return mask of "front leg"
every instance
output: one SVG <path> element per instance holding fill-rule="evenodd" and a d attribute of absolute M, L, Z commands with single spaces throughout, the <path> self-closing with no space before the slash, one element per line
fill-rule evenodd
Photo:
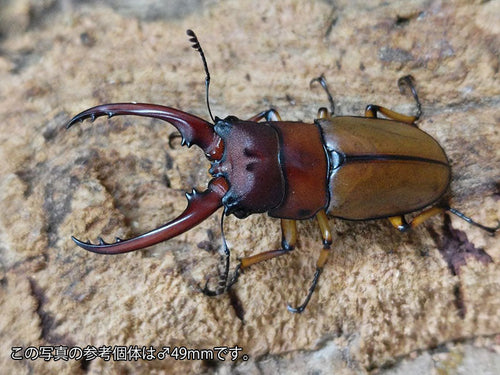
<path fill-rule="evenodd" d="M 219 281 L 217 289 L 211 291 L 208 287 L 208 281 L 202 289 L 200 286 L 200 291 L 204 294 L 210 296 L 220 295 L 229 289 L 232 285 L 236 283 L 242 271 L 250 266 L 288 253 L 294 249 L 297 241 L 297 235 L 296 220 L 281 219 L 281 224 L 282 234 L 281 249 L 265 251 L 248 257 L 241 258 L 240 262 L 236 268 L 232 277 L 228 282 L 227 277 L 229 266 L 229 254 L 227 254 L 221 258 L 225 271 Z"/>
<path fill-rule="evenodd" d="M 252 256 L 246 257 L 241 259 L 240 262 L 239 270 L 243 270 L 254 264 L 271 259 L 276 257 L 287 253 L 291 251 L 295 248 L 297 237 L 296 220 L 281 219 L 282 238 L 282 242 L 281 240 L 282 247 L 281 249 L 262 252 Z"/>

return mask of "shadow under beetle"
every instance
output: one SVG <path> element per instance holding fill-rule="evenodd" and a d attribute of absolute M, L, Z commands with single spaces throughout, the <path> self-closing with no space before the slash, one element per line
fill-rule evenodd
<path fill-rule="evenodd" d="M 448 211 L 476 226 L 494 234 L 500 227 L 488 227 L 474 221 L 460 212 L 444 204 L 436 204 L 448 189 L 451 174 L 450 165 L 443 149 L 431 136 L 419 129 L 415 123 L 421 115 L 421 105 L 411 76 L 402 77 L 398 82 L 399 88 L 409 87 L 417 106 L 417 114 L 413 116 L 404 115 L 376 105 L 367 105 L 364 117 L 344 116 L 333 117 L 334 103 L 324 78 L 320 77 L 310 81 L 320 83 L 328 95 L 331 113 L 325 108 L 319 108 L 317 119 L 312 123 L 282 121 L 277 111 L 270 109 L 243 121 L 232 115 L 222 119 L 212 116 L 208 98 L 210 77 L 204 53 L 193 31 L 187 30 L 192 45 L 200 54 L 205 68 L 207 107 L 213 123 L 174 108 L 152 104 L 128 103 L 106 104 L 87 109 L 70 120 L 66 127 L 88 118 L 92 120 L 100 116 L 133 115 L 161 119 L 174 125 L 180 133 L 183 146 L 198 145 L 211 163 L 210 173 L 213 177 L 205 191 L 186 194 L 188 205 L 181 215 L 163 226 L 137 237 L 108 244 L 100 237 L 98 245 L 72 238 L 78 246 L 93 252 L 105 254 L 118 254 L 144 248 L 172 238 L 194 227 L 223 206 L 223 216 L 232 214 L 241 219 L 251 214 L 267 212 L 271 217 L 280 218 L 282 233 L 281 249 L 267 251 L 242 259 L 229 280 L 229 250 L 225 244 L 225 268 L 217 289 L 212 291 L 205 286 L 203 293 L 210 295 L 221 294 L 237 281 L 240 271 L 252 265 L 287 253 L 294 249 L 297 237 L 296 221 L 316 217 L 323 241 L 313 280 L 304 302 L 297 307 L 287 306 L 291 312 L 302 312 L 310 300 L 329 254 L 332 242 L 332 235 L 327 215 L 345 220 L 363 220 L 387 218 L 396 229 L 404 231 L 441 212 Z M 408 223 L 403 215 L 424 209 Z M 376 116 L 380 113 L 387 118 L 381 119 Z"/>

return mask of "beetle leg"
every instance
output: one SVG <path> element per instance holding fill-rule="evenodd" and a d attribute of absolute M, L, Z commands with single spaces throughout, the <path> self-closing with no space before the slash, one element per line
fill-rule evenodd
<path fill-rule="evenodd" d="M 323 107 L 320 107 L 318 110 L 317 118 L 320 119 L 328 119 L 330 116 L 328 112 L 327 108 Z"/>
<path fill-rule="evenodd" d="M 263 111 L 252 117 L 247 120 L 249 121 L 253 121 L 257 122 L 263 119 L 266 119 L 266 121 L 282 121 L 280 116 L 278 112 L 276 110 L 271 108 L 271 109 Z"/>
<path fill-rule="evenodd" d="M 323 240 L 323 248 L 317 261 L 316 267 L 316 271 L 312 282 L 305 300 L 300 306 L 294 308 L 289 305 L 287 307 L 290 312 L 297 313 L 302 313 L 305 309 L 315 289 L 324 266 L 325 265 L 329 255 L 332 242 L 332 236 L 331 231 L 325 211 L 321 209 L 316 216 L 319 225 Z"/>
<path fill-rule="evenodd" d="M 494 234 L 496 231 L 500 229 L 500 221 L 497 221 L 497 225 L 494 227 L 485 226 L 473 220 L 472 219 L 461 212 L 455 209 L 450 207 L 446 207 L 445 209 L 455 215 L 472 225 L 484 230 L 490 233 L 490 234 Z"/>
<path fill-rule="evenodd" d="M 222 257 L 222 260 L 225 264 L 225 270 L 219 281 L 218 288 L 214 290 L 210 290 L 208 287 L 208 280 L 203 289 L 201 287 L 200 290 L 203 294 L 210 296 L 216 296 L 221 294 L 228 290 L 232 285 L 236 283 L 242 270 L 254 264 L 262 262 L 279 256 L 287 253 L 294 249 L 297 237 L 296 224 L 296 220 L 281 219 L 282 237 L 282 249 L 267 251 L 248 257 L 242 258 L 236 268 L 231 280 L 227 282 L 228 271 L 229 267 L 229 253 L 227 247 L 225 257 Z"/>
<path fill-rule="evenodd" d="M 229 289 L 239 278 L 241 271 L 253 265 L 288 253 L 294 249 L 297 239 L 296 220 L 281 219 L 282 239 L 282 248 L 277 250 L 272 250 L 259 253 L 249 257 L 241 258 L 232 278 L 225 287 L 225 290 Z M 206 288 L 202 291 L 205 293 L 207 289 Z"/>
<path fill-rule="evenodd" d="M 296 221 L 287 219 L 281 219 L 282 239 L 282 248 L 277 250 L 272 250 L 259 253 L 252 256 L 247 257 L 240 259 L 239 270 L 243 270 L 254 264 L 262 262 L 276 257 L 287 253 L 293 250 L 296 244 L 297 236 Z"/>
<path fill-rule="evenodd" d="M 500 227 L 500 221 L 496 227 L 491 227 L 483 225 L 473 220 L 461 212 L 453 208 L 449 207 L 432 207 L 425 210 L 419 214 L 415 217 L 408 223 L 405 219 L 403 215 L 399 216 L 389 217 L 389 220 L 394 227 L 402 232 L 415 227 L 431 217 L 441 213 L 447 211 L 455 215 L 469 223 L 492 234 L 494 234 Z"/>
<path fill-rule="evenodd" d="M 252 256 L 247 257 L 240 259 L 239 271 L 241 271 L 247 268 L 252 265 L 283 255 L 287 253 L 293 249 L 293 245 L 291 249 L 283 249 L 285 248 L 280 249 L 267 251 L 256 254 Z"/>
<path fill-rule="evenodd" d="M 418 117 L 414 116 L 409 116 L 398 113 L 384 107 L 372 104 L 369 104 L 365 110 L 365 117 L 373 118 L 377 118 L 377 113 L 379 112 L 390 119 L 391 119 L 412 125 L 416 126 L 415 123 Z"/>
<path fill-rule="evenodd" d="M 406 85 L 409 87 L 416 102 L 417 108 L 417 114 L 413 116 L 404 115 L 384 107 L 372 104 L 368 105 L 365 110 L 365 117 L 377 118 L 377 113 L 381 113 L 385 116 L 391 119 L 402 122 L 412 125 L 416 126 L 415 122 L 419 119 L 422 113 L 420 100 L 419 100 L 414 84 L 414 78 L 410 75 L 402 77 L 398 80 L 398 86 L 402 94 Z"/>
<path fill-rule="evenodd" d="M 320 76 L 316 78 L 315 78 L 310 81 L 310 89 L 314 83 L 317 82 L 322 86 L 325 91 L 327 95 L 331 110 L 330 115 L 328 115 L 328 112 L 326 108 L 322 107 L 318 112 L 318 118 L 327 118 L 331 116 L 333 116 L 335 110 L 335 106 L 333 98 L 331 94 L 327 85 L 326 80 L 323 75 Z M 323 110 L 326 111 L 326 114 L 322 113 L 319 112 Z"/>
<path fill-rule="evenodd" d="M 400 232 L 404 232 L 411 228 L 412 226 L 408 223 L 403 215 L 399 215 L 401 216 L 397 216 L 389 217 L 388 219 L 394 228 L 398 229 Z"/>
<path fill-rule="evenodd" d="M 226 254 L 225 263 L 226 261 L 226 266 L 224 275 L 219 282 L 219 288 L 214 291 L 208 289 L 207 285 L 203 288 L 199 288 L 205 295 L 214 296 L 221 294 L 229 289 L 232 285 L 236 283 L 242 271 L 254 264 L 262 262 L 288 253 L 294 249 L 297 239 L 296 220 L 283 219 L 281 220 L 282 236 L 282 248 L 277 250 L 272 250 L 259 253 L 258 254 L 240 259 L 240 263 L 238 264 L 230 281 L 226 283 L 227 279 L 227 271 L 229 267 L 229 254 Z"/>
<path fill-rule="evenodd" d="M 397 84 L 401 94 L 404 94 L 406 90 L 405 87 L 406 85 L 410 90 L 412 95 L 416 103 L 417 109 L 417 113 L 414 117 L 416 122 L 419 119 L 422 114 L 422 108 L 415 86 L 415 81 L 414 77 L 410 75 L 405 75 L 407 76 L 400 77 L 397 82 Z"/>
<path fill-rule="evenodd" d="M 415 227 L 423 222 L 429 218 L 438 214 L 445 211 L 445 209 L 440 207 L 432 207 L 425 210 L 419 214 L 415 217 L 408 223 L 403 215 L 391 217 L 389 217 L 389 220 L 394 227 L 400 231 L 403 232 Z"/>

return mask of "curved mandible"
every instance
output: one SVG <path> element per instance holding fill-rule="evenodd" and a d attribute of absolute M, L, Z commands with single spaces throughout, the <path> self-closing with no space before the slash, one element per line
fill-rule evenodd
<path fill-rule="evenodd" d="M 210 181 L 208 189 L 200 193 L 195 190 L 190 194 L 186 194 L 188 202 L 188 206 L 180 216 L 161 227 L 136 237 L 126 240 L 117 239 L 115 243 L 107 244 L 100 237 L 99 244 L 93 244 L 89 242 L 83 242 L 72 236 L 73 241 L 79 246 L 86 250 L 96 253 L 105 254 L 119 254 L 141 249 L 172 238 L 194 227 L 213 214 L 216 210 L 222 206 L 222 198 L 230 188 L 223 176 Z"/>
<path fill-rule="evenodd" d="M 182 145 L 186 145 L 189 147 L 193 144 L 199 146 L 210 160 L 217 160 L 222 156 L 223 150 L 223 143 L 221 139 L 215 132 L 212 124 L 198 117 L 171 107 L 153 104 L 143 103 L 112 103 L 96 106 L 88 109 L 73 117 L 66 125 L 67 130 L 77 122 L 82 121 L 89 118 L 93 121 L 97 118 L 105 115 L 109 118 L 113 116 L 122 115 L 133 115 L 160 119 L 168 122 L 175 126 L 182 135 Z"/>

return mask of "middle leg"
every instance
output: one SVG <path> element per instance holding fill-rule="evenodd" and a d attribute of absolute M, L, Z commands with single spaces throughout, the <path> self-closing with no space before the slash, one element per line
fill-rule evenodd
<path fill-rule="evenodd" d="M 302 313 L 305 309 L 311 298 L 327 260 L 329 255 L 332 242 L 332 236 L 331 231 L 325 211 L 321 209 L 316 216 L 320 229 L 323 240 L 323 248 L 317 261 L 316 266 L 316 271 L 312 282 L 307 295 L 304 301 L 301 305 L 297 307 L 293 307 L 289 305 L 287 307 L 290 312 L 297 313 Z"/>

